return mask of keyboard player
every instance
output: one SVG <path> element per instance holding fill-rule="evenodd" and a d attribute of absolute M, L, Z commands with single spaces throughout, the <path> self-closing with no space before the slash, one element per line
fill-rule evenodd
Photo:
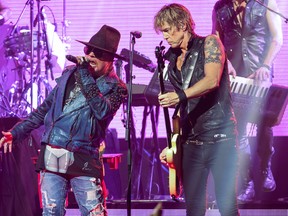
<path fill-rule="evenodd" d="M 217 34 L 221 39 L 225 47 L 227 54 L 229 71 L 231 75 L 255 79 L 261 81 L 272 81 L 273 75 L 273 62 L 283 43 L 282 27 L 281 18 L 275 13 L 267 8 L 278 11 L 276 0 L 258 0 L 254 1 L 234 0 L 218 0 L 215 4 L 213 12 L 213 33 Z M 240 182 L 243 182 L 242 189 L 237 199 L 243 203 L 252 202 L 255 196 L 255 183 L 251 170 L 251 152 L 248 140 L 247 127 L 247 110 L 236 112 L 238 126 L 240 149 Z M 265 118 L 260 118 L 257 124 L 257 131 L 256 135 L 257 147 L 257 152 L 260 158 L 261 184 L 261 188 L 267 192 L 274 191 L 276 187 L 275 181 L 271 169 L 271 159 L 274 152 L 273 143 L 273 133 L 272 128 L 265 120 Z"/>

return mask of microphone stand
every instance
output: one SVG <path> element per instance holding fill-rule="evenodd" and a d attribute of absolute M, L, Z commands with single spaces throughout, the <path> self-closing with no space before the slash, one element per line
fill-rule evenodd
<path fill-rule="evenodd" d="M 30 77 L 31 93 L 30 91 L 31 97 L 31 113 L 33 110 L 33 80 L 34 58 L 34 44 L 33 37 L 34 33 L 33 30 L 33 26 L 34 8 L 34 0 L 30 0 L 30 29 L 31 39 L 30 56 Z"/>
<path fill-rule="evenodd" d="M 126 122 L 127 120 L 126 127 L 125 140 L 127 141 L 128 145 L 127 159 L 128 169 L 128 180 L 127 199 L 127 216 L 131 216 L 131 188 L 132 174 L 131 169 L 132 171 L 132 163 L 131 144 L 131 132 L 130 128 L 131 124 L 131 115 L 132 95 L 132 79 L 134 78 L 132 74 L 133 70 L 133 57 L 135 41 L 135 36 L 130 33 L 130 43 L 129 50 L 130 48 L 129 68 L 129 73 L 128 92 L 128 96 L 127 113 L 127 117 Z"/>
<path fill-rule="evenodd" d="M 285 23 L 288 23 L 288 18 L 285 17 L 285 16 L 278 12 L 272 9 L 264 4 L 258 0 L 255 0 L 255 1 L 264 7 L 268 10 L 278 15 L 285 20 Z"/>

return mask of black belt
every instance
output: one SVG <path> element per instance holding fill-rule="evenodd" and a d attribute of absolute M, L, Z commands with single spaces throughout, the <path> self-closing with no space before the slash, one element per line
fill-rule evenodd
<path fill-rule="evenodd" d="M 232 140 L 232 138 L 222 138 L 224 139 L 220 139 L 213 141 L 206 141 L 192 140 L 188 140 L 184 143 L 187 144 L 201 145 L 208 144 L 213 144 L 225 141 Z"/>

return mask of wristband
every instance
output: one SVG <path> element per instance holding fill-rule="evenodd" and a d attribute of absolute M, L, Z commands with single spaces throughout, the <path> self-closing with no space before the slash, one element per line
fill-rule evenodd
<path fill-rule="evenodd" d="M 266 64 L 262 64 L 261 68 L 262 67 L 264 67 L 270 71 L 271 71 L 271 67 L 270 66 Z"/>
<path fill-rule="evenodd" d="M 180 102 L 183 102 L 187 101 L 187 97 L 184 91 L 184 90 L 181 89 L 181 90 L 176 91 L 177 96 L 178 95 Z"/>

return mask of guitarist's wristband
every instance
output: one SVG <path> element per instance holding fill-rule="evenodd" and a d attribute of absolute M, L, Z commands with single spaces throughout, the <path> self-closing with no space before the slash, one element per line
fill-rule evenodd
<path fill-rule="evenodd" d="M 270 71 L 271 71 L 271 67 L 270 66 L 266 64 L 262 64 L 261 67 L 263 67 L 269 70 Z"/>
<path fill-rule="evenodd" d="M 184 90 L 181 89 L 181 90 L 176 91 L 177 96 L 178 95 L 180 102 L 183 102 L 187 101 L 187 97 L 184 91 Z"/>

